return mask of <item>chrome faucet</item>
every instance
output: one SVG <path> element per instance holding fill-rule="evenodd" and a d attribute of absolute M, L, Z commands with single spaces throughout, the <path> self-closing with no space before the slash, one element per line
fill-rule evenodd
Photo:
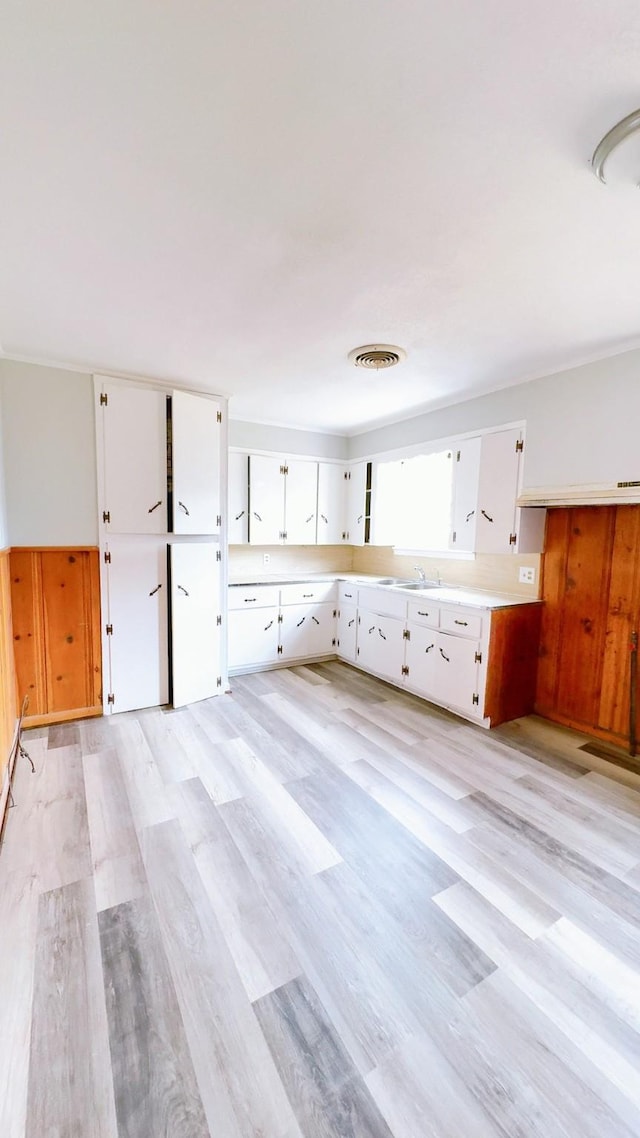
<path fill-rule="evenodd" d="M 426 576 L 424 568 L 420 566 L 416 565 L 414 568 L 418 575 L 420 582 L 424 584 L 426 581 Z"/>

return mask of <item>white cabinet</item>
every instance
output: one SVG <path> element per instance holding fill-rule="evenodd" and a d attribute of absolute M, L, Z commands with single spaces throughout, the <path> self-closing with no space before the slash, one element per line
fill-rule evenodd
<path fill-rule="evenodd" d="M 171 583 L 171 688 L 173 706 L 180 706 L 213 696 L 222 683 L 219 664 L 220 614 L 220 595 L 219 564 L 216 558 L 217 544 L 212 542 L 170 544 Z"/>
<path fill-rule="evenodd" d="M 365 541 L 366 500 L 367 488 L 367 463 L 363 461 L 350 464 L 347 471 L 346 530 L 345 540 L 352 545 L 364 545 Z"/>
<path fill-rule="evenodd" d="M 283 542 L 284 522 L 284 463 L 279 457 L 250 455 L 248 460 L 249 476 L 249 540 L 250 544 L 274 545 Z"/>
<path fill-rule="evenodd" d="M 173 503 L 173 532 L 180 534 L 213 534 L 219 532 L 221 523 L 220 504 L 220 428 L 221 414 L 218 402 L 208 397 L 173 391 L 171 409 L 172 495 Z"/>
<path fill-rule="evenodd" d="M 97 407 L 97 423 L 102 469 L 99 474 L 102 520 L 106 533 L 137 534 L 164 534 L 168 527 L 167 504 L 166 393 L 150 388 L 121 384 L 105 380 L 96 385 Z"/>
<path fill-rule="evenodd" d="M 432 699 L 436 699 L 436 664 L 438 633 L 425 625 L 408 622 L 407 627 L 408 636 L 406 640 L 405 665 L 408 670 L 405 674 L 406 686 L 424 697 Z"/>
<path fill-rule="evenodd" d="M 231 545 L 248 543 L 248 454 L 238 452 L 230 452 L 228 458 L 228 543 Z"/>
<path fill-rule="evenodd" d="M 358 613 L 357 661 L 360 667 L 391 680 L 398 684 L 402 683 L 404 659 L 404 620 L 380 614 L 363 608 Z"/>
<path fill-rule="evenodd" d="M 287 460 L 285 464 L 285 500 L 284 523 L 285 541 L 289 544 L 299 545 L 316 543 L 318 481 L 318 463 L 299 460 Z"/>
<path fill-rule="evenodd" d="M 291 661 L 331 655 L 335 653 L 336 629 L 336 587 L 333 581 L 278 585 L 229 586 L 229 668 L 240 671 Z"/>
<path fill-rule="evenodd" d="M 347 472 L 343 467 L 334 463 L 320 462 L 318 466 L 317 543 L 334 545 L 346 542 L 347 492 L 348 481 Z"/>
<path fill-rule="evenodd" d="M 255 607 L 243 610 L 230 608 L 228 615 L 228 666 L 233 669 L 251 666 L 259 667 L 275 663 L 278 658 L 279 630 L 279 606 Z"/>
<path fill-rule="evenodd" d="M 104 551 L 110 560 L 104 564 L 103 619 L 107 630 L 105 644 L 105 704 L 108 711 L 119 712 L 168 703 L 169 692 L 167 608 L 168 600 L 167 577 L 167 546 L 165 538 L 134 537 L 110 538 Z"/>
<path fill-rule="evenodd" d="M 335 610 L 332 603 L 316 604 L 285 605 L 281 607 L 280 643 L 282 660 L 328 655 L 335 651 Z"/>
<path fill-rule="evenodd" d="M 481 717 L 484 703 L 484 691 L 480 692 L 478 674 L 479 666 L 480 646 L 478 642 L 438 632 L 436 636 L 436 648 L 434 697 L 437 702 L 445 706 L 460 710 L 470 716 Z"/>
<path fill-rule="evenodd" d="M 336 647 L 337 655 L 342 659 L 352 663 L 356 663 L 357 641 L 357 608 L 353 605 L 341 603 L 338 613 L 337 622 Z"/>
<path fill-rule="evenodd" d="M 455 452 L 451 547 L 460 552 L 475 552 L 480 463 L 481 437 L 476 437 L 461 441 Z"/>
<path fill-rule="evenodd" d="M 483 436 L 462 440 L 457 448 L 454 472 L 454 499 L 451 548 L 457 551 L 488 554 L 505 553 L 537 553 L 543 549 L 545 511 L 519 510 L 516 505 L 519 489 L 524 442 L 522 432 L 519 428 L 489 432 Z"/>

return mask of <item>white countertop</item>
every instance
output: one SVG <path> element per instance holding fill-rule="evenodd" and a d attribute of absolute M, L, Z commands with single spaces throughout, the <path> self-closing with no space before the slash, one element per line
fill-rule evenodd
<path fill-rule="evenodd" d="M 470 588 L 446 585 L 421 589 L 407 589 L 395 584 L 382 584 L 379 577 L 347 572 L 296 574 L 276 573 L 259 578 L 255 575 L 235 578 L 229 582 L 230 586 L 247 585 L 273 585 L 328 581 L 352 581 L 362 585 L 387 589 L 408 597 L 427 598 L 437 603 L 462 605 L 486 609 L 493 609 L 520 605 L 541 603 L 538 599 L 506 594 L 498 594 Z"/>

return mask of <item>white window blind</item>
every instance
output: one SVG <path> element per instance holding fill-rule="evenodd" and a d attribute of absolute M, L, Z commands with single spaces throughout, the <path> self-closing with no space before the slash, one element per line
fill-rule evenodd
<path fill-rule="evenodd" d="M 375 508 L 375 544 L 390 545 L 405 549 L 435 551 L 448 549 L 451 528 L 453 473 L 452 455 L 449 450 L 407 459 L 380 463 L 377 470 Z"/>

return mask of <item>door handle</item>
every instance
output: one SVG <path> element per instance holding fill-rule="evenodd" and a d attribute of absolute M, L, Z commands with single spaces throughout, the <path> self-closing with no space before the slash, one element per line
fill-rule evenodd
<path fill-rule="evenodd" d="M 306 618 L 307 617 L 302 617 L 300 621 L 297 623 L 296 627 L 300 627 L 304 622 Z"/>
<path fill-rule="evenodd" d="M 439 650 L 442 657 L 446 662 L 450 662 L 450 658 L 444 653 L 441 647 L 440 646 Z"/>
<path fill-rule="evenodd" d="M 427 654 L 433 649 L 435 645 L 432 642 L 432 644 L 428 646 L 425 650 L 425 651 Z"/>
<path fill-rule="evenodd" d="M 253 515 L 257 520 L 261 522 L 263 520 L 261 516 L 256 512 L 254 510 Z"/>
<path fill-rule="evenodd" d="M 373 633 L 375 630 L 375 626 L 372 626 L 369 630 L 369 635 Z"/>
<path fill-rule="evenodd" d="M 359 524 L 363 519 L 363 515 L 359 515 L 357 518 L 357 523 Z"/>
<path fill-rule="evenodd" d="M 484 509 L 482 509 L 481 512 L 482 516 L 484 516 L 487 521 L 491 523 L 493 523 L 494 519 L 488 515 Z"/>
<path fill-rule="evenodd" d="M 313 513 L 306 519 L 306 523 L 304 524 L 307 524 L 313 519 L 314 515 Z"/>
<path fill-rule="evenodd" d="M 182 501 L 178 501 L 178 505 L 181 507 L 185 514 L 185 515 L 190 516 L 190 512 L 186 506 Z"/>
<path fill-rule="evenodd" d="M 475 513 L 475 509 L 471 511 L 466 515 L 466 522 L 468 522 Z"/>
<path fill-rule="evenodd" d="M 328 524 L 328 520 L 326 516 L 322 514 L 320 516 L 321 520 Z"/>
<path fill-rule="evenodd" d="M 274 623 L 272 619 L 266 627 L 265 625 L 264 631 L 265 631 L 269 630 L 272 626 Z"/>
<path fill-rule="evenodd" d="M 352 618 L 348 623 L 348 627 L 351 627 L 355 622 L 355 618 Z"/>
<path fill-rule="evenodd" d="M 245 512 L 244 510 L 239 513 L 239 514 L 235 516 L 235 519 L 236 521 L 243 517 Z"/>
<path fill-rule="evenodd" d="M 177 587 L 184 595 L 188 597 L 190 594 L 183 586 L 179 585 Z"/>
<path fill-rule="evenodd" d="M 153 506 L 148 509 L 149 514 L 153 512 L 162 504 L 162 500 L 158 500 Z"/>
<path fill-rule="evenodd" d="M 320 624 L 319 620 L 314 616 L 312 616 L 312 620 L 318 625 Z"/>
<path fill-rule="evenodd" d="M 379 627 L 378 630 L 380 637 L 386 640 L 386 636 Z"/>
<path fill-rule="evenodd" d="M 160 582 L 155 588 L 150 591 L 149 596 L 153 596 L 162 586 Z"/>

